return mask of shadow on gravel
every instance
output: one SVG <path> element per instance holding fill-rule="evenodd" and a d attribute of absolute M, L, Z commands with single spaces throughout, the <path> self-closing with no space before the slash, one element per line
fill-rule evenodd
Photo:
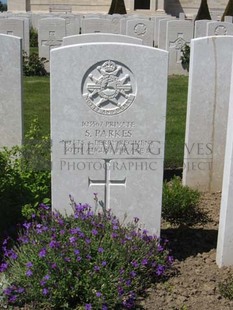
<path fill-rule="evenodd" d="M 212 249 L 216 248 L 217 242 L 217 236 L 218 230 L 209 230 L 198 228 L 182 227 L 175 228 L 163 229 L 161 232 L 161 237 L 169 240 L 169 248 L 171 249 L 173 257 L 179 260 L 183 260 L 191 256 L 195 256 L 199 253 L 208 252 Z"/>

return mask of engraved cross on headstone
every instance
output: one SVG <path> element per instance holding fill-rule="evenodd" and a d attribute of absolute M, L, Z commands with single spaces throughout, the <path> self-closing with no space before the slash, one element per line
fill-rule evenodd
<path fill-rule="evenodd" d="M 88 179 L 88 186 L 104 186 L 104 204 L 106 208 L 106 209 L 110 209 L 110 187 L 113 186 L 126 186 L 126 178 L 119 180 L 112 180 L 110 174 L 110 163 L 111 159 L 104 159 L 105 163 L 105 176 L 104 180 L 93 180 L 89 178 Z"/>
<path fill-rule="evenodd" d="M 172 42 L 169 42 L 169 48 L 172 48 L 176 50 L 176 62 L 179 63 L 181 62 L 181 51 L 182 47 L 186 44 L 186 42 L 183 38 L 183 33 L 178 33 L 176 40 Z"/>
<path fill-rule="evenodd" d="M 42 46 L 48 46 L 50 50 L 55 47 L 60 47 L 62 43 L 62 40 L 57 40 L 55 36 L 55 31 L 49 31 L 49 38 L 48 40 L 44 40 L 41 42 Z"/>

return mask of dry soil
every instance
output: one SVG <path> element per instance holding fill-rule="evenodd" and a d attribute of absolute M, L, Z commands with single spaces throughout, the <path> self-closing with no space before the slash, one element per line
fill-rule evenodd
<path fill-rule="evenodd" d="M 158 284 L 149 290 L 147 298 L 142 301 L 144 309 L 149 310 L 228 310 L 233 309 L 233 301 L 224 298 L 220 295 L 219 284 L 225 281 L 229 276 L 233 276 L 233 268 L 225 267 L 220 269 L 216 264 L 216 251 L 220 204 L 221 194 L 219 193 L 210 194 L 210 193 L 203 194 L 198 208 L 207 215 L 208 219 L 206 223 L 199 224 L 192 227 L 168 227 L 168 223 L 164 222 L 162 225 L 162 237 L 167 238 L 170 242 L 170 247 L 175 258 L 173 274 L 168 280 Z"/>

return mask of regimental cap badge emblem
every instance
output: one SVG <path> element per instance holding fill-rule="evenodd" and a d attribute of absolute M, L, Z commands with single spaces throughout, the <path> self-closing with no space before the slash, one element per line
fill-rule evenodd
<path fill-rule="evenodd" d="M 129 68 L 120 63 L 116 61 L 111 60 L 107 60 L 96 64 L 96 65 L 91 67 L 84 76 L 82 83 L 82 93 L 85 100 L 92 110 L 100 114 L 109 115 L 113 115 L 118 114 L 126 110 L 133 102 L 135 98 L 136 94 L 136 86 L 133 74 Z"/>
<path fill-rule="evenodd" d="M 227 28 L 223 25 L 218 25 L 215 29 L 215 35 L 227 35 Z"/>
<path fill-rule="evenodd" d="M 139 36 L 144 36 L 146 34 L 147 30 L 147 28 L 145 24 L 143 23 L 139 23 L 135 25 L 134 30 L 135 34 Z"/>

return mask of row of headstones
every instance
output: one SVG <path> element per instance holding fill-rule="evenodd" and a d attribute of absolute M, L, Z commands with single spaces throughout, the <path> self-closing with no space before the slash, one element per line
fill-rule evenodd
<path fill-rule="evenodd" d="M 109 43 L 89 43 L 69 45 L 51 51 L 51 113 L 52 161 L 53 165 L 52 176 L 52 195 L 53 207 L 62 211 L 71 212 L 68 199 L 69 193 L 79 201 L 91 203 L 94 191 L 107 208 L 111 206 L 114 212 L 122 218 L 127 213 L 129 219 L 138 216 L 150 231 L 159 235 L 160 229 L 166 115 L 166 105 L 168 66 L 168 52 L 136 44 L 111 42 Z M 219 266 L 233 264 L 232 204 L 233 170 L 232 166 L 233 154 L 233 75 L 230 69 L 232 65 L 233 35 L 193 39 L 191 43 L 190 76 L 189 81 L 183 180 L 183 184 L 205 191 L 222 191 L 222 202 L 218 243 L 217 260 Z M 1 129 L 1 145 L 9 146 L 22 143 L 22 98 L 21 39 L 5 35 L 0 35 Z"/>
<path fill-rule="evenodd" d="M 189 45 L 192 38 L 196 36 L 207 36 L 223 34 L 226 35 L 233 35 L 233 24 L 228 22 L 209 21 L 205 21 L 206 29 L 204 32 L 204 23 L 201 21 L 201 28 L 199 22 L 196 23 L 196 30 L 194 34 L 193 21 L 177 19 L 170 16 L 155 16 L 147 19 L 136 16 L 138 17 L 116 18 L 112 17 L 108 19 L 98 18 L 88 18 L 82 19 L 80 30 L 80 33 L 84 34 L 91 33 L 104 33 L 121 34 L 137 38 L 141 40 L 143 45 L 154 46 L 169 51 L 169 74 L 187 74 L 187 71 L 183 67 L 181 61 L 182 49 L 187 44 Z M 49 60 L 50 50 L 54 47 L 61 46 L 64 36 L 69 36 L 71 32 L 67 27 L 66 20 L 58 18 L 56 19 L 41 19 L 39 22 L 39 55 Z M 77 43 L 83 39 L 77 38 Z"/>
<path fill-rule="evenodd" d="M 61 46 L 64 37 L 80 34 L 95 33 L 103 33 L 122 34 L 134 37 L 142 40 L 142 45 L 154 46 L 169 51 L 169 74 L 187 74 L 186 68 L 183 68 L 181 61 L 182 49 L 187 43 L 189 45 L 192 38 L 197 37 L 217 35 L 233 35 L 233 29 L 232 18 L 228 17 L 225 22 L 203 20 L 195 22 L 195 32 L 192 20 L 184 20 L 184 16 L 180 16 L 180 19 L 166 15 L 149 17 L 128 15 L 88 15 L 84 16 L 80 15 L 64 14 L 60 14 L 59 17 L 54 16 L 45 18 L 46 15 L 38 15 L 32 14 L 29 19 L 24 16 L 12 18 L 13 14 L 3 15 L 1 16 L 9 18 L 0 18 L 0 33 L 15 35 L 23 38 L 23 48 L 29 55 L 29 27 L 35 25 L 38 30 L 39 37 L 38 38 L 39 54 L 40 58 L 46 58 L 48 61 L 50 57 L 50 50 L 55 47 Z M 45 69 L 49 70 L 49 64 L 48 62 Z M 77 42 L 83 40 L 77 37 Z"/>

